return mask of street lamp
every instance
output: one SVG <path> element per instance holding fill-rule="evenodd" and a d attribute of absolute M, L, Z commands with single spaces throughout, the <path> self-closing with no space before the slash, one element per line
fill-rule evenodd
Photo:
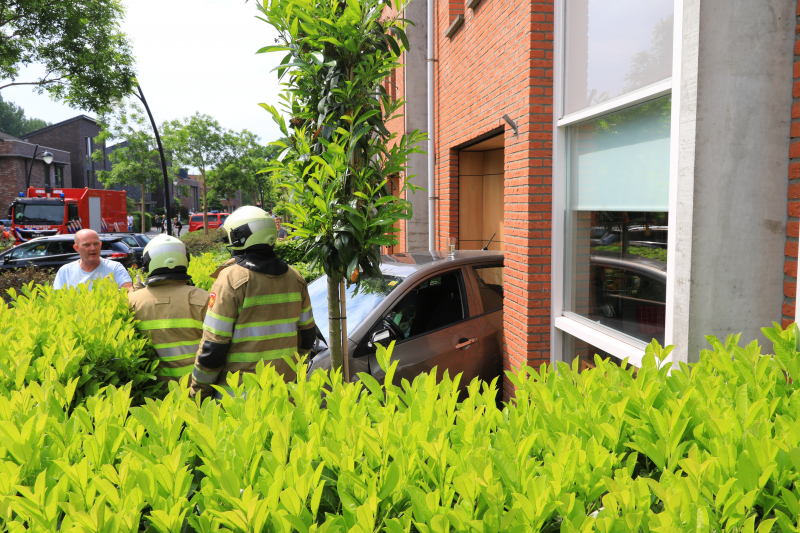
<path fill-rule="evenodd" d="M 30 181 L 33 164 L 38 153 L 39 144 L 37 144 L 34 149 L 34 153 L 31 159 L 31 163 L 29 167 L 25 186 L 26 192 L 30 185 Z M 43 151 L 42 158 L 45 164 L 49 166 L 52 162 L 54 157 L 49 151 Z"/>

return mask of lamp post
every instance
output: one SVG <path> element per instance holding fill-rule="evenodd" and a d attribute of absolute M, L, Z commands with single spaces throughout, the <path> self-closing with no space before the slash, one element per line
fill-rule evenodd
<path fill-rule="evenodd" d="M 178 190 L 177 188 L 179 184 L 179 180 L 177 178 L 173 180 L 173 200 L 175 203 L 176 219 L 179 220 L 180 218 L 180 214 L 179 203 L 177 199 L 178 195 Z"/>
<path fill-rule="evenodd" d="M 31 174 L 33 166 L 35 159 L 38 154 L 39 145 L 37 144 L 34 149 L 34 153 L 31 159 L 31 163 L 28 169 L 25 186 L 26 193 L 30 186 L 30 182 Z M 43 151 L 42 158 L 45 164 L 48 165 L 48 169 L 53 160 L 53 155 L 48 151 Z"/>
<path fill-rule="evenodd" d="M 137 83 L 136 87 L 139 94 L 133 93 L 143 104 L 150 120 L 155 136 L 160 156 L 164 185 L 164 192 L 165 206 L 167 221 L 167 234 L 172 236 L 172 225 L 169 192 L 169 181 L 166 168 L 166 162 L 162 144 L 157 127 L 141 88 Z"/>

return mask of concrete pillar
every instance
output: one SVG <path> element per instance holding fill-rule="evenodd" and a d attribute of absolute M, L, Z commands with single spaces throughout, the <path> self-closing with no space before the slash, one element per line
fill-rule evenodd
<path fill-rule="evenodd" d="M 405 131 L 410 132 L 416 130 L 427 132 L 427 2 L 432 0 L 413 0 L 407 5 L 404 17 L 415 23 L 407 27 L 407 35 L 411 49 L 405 53 Z M 407 196 L 413 207 L 413 217 L 407 221 L 407 251 L 428 251 L 428 196 L 432 195 L 432 191 L 423 190 Z M 427 189 L 427 154 L 414 154 L 410 157 L 407 174 L 414 185 Z M 426 149 L 426 143 L 423 142 L 421 148 Z"/>
<path fill-rule="evenodd" d="M 675 360 L 696 361 L 701 349 L 709 346 L 703 336 L 711 334 L 723 339 L 730 333 L 743 333 L 742 342 L 765 341 L 759 329 L 780 320 L 783 297 L 783 268 L 787 215 L 788 162 L 796 3 L 785 0 L 685 0 L 683 6 L 681 81 L 672 91 L 680 91 L 678 134 L 677 210 L 669 215 L 675 217 L 675 276 L 674 318 L 672 343 L 676 345 Z"/>

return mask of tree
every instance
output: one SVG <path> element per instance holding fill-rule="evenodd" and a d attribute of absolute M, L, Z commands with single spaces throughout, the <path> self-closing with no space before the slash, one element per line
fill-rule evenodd
<path fill-rule="evenodd" d="M 73 107 L 99 112 L 110 109 L 113 103 L 131 92 L 135 82 L 134 58 L 128 38 L 120 29 L 119 24 L 124 15 L 124 8 L 120 0 L 4 0 L 0 5 L 0 79 L 12 80 L 0 86 L 0 90 L 13 85 L 33 85 L 39 93 L 48 92 L 52 98 L 65 101 Z M 45 73 L 40 79 L 17 81 L 21 67 L 34 63 L 44 64 Z"/>
<path fill-rule="evenodd" d="M 50 125 L 50 123 L 40 119 L 34 118 L 26 118 L 24 110 L 12 102 L 7 102 L 3 100 L 2 95 L 0 95 L 0 131 L 16 137 L 18 137 Z"/>
<path fill-rule="evenodd" d="M 249 168 L 256 165 L 250 160 L 250 154 L 259 148 L 257 135 L 245 129 L 240 132 L 226 131 L 223 136 L 224 152 L 221 160 L 216 169 L 209 173 L 209 185 L 219 197 L 228 200 L 228 206 L 232 205 L 232 198 L 240 191 L 248 189 L 253 178 L 249 173 Z"/>
<path fill-rule="evenodd" d="M 128 106 L 121 106 L 114 115 L 102 115 L 99 120 L 102 125 L 101 134 L 94 140 L 98 145 L 109 139 L 121 140 L 115 150 L 109 152 L 108 157 L 113 166 L 111 171 L 98 171 L 98 178 L 107 187 L 114 185 L 130 185 L 139 186 L 141 190 L 141 213 L 142 233 L 146 232 L 145 200 L 147 191 L 157 184 L 162 177 L 159 155 L 155 139 L 150 132 L 151 128 L 147 117 L 138 105 L 132 104 Z M 92 154 L 92 159 L 96 162 L 102 162 L 105 154 L 99 149 Z"/>
<path fill-rule="evenodd" d="M 225 155 L 224 130 L 214 118 L 198 112 L 190 117 L 165 123 L 162 128 L 164 140 L 165 150 L 169 151 L 181 166 L 198 168 L 202 183 L 204 233 L 208 235 L 208 212 L 207 199 L 209 190 L 208 171 L 212 169 L 223 160 Z"/>
<path fill-rule="evenodd" d="M 398 64 L 397 59 L 408 45 L 404 29 L 406 21 L 396 17 L 383 18 L 385 8 L 403 13 L 406 1 L 398 0 L 393 6 L 390 0 L 350 0 L 346 2 L 315 0 L 274 0 L 258 5 L 266 20 L 279 31 L 278 44 L 263 48 L 259 52 L 279 51 L 286 53 L 277 71 L 287 88 L 283 95 L 285 112 L 291 116 L 290 128 L 276 107 L 262 104 L 272 115 L 288 142 L 279 142 L 284 151 L 274 165 L 274 175 L 293 198 L 286 206 L 293 218 L 295 233 L 309 248 L 306 257 L 316 264 L 321 264 L 328 278 L 331 359 L 333 368 L 340 368 L 346 359 L 346 323 L 340 325 L 344 303 L 344 284 L 363 272 L 368 277 L 381 278 L 379 246 L 396 244 L 394 223 L 412 216 L 411 203 L 391 195 L 387 183 L 389 177 L 405 171 L 409 155 L 421 151 L 413 145 L 425 139 L 418 131 L 400 137 L 387 131 L 386 122 L 397 115 L 404 102 L 391 99 L 383 85 L 384 80 Z M 417 190 L 406 180 L 401 192 Z M 349 371 L 344 367 L 344 377 L 349 380 Z"/>

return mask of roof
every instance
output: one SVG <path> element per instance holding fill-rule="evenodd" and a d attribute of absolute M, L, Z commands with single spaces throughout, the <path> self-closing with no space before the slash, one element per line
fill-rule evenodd
<path fill-rule="evenodd" d="M 0 132 L 0 139 L 1 139 L 5 141 L 16 141 L 25 142 L 20 139 L 16 137 L 10 135 L 1 131 Z"/>
<path fill-rule="evenodd" d="M 62 126 L 66 124 L 80 120 L 87 120 L 93 123 L 97 124 L 96 119 L 86 115 L 79 115 L 69 119 L 34 131 L 21 136 L 21 139 L 25 139 L 37 134 Z"/>

